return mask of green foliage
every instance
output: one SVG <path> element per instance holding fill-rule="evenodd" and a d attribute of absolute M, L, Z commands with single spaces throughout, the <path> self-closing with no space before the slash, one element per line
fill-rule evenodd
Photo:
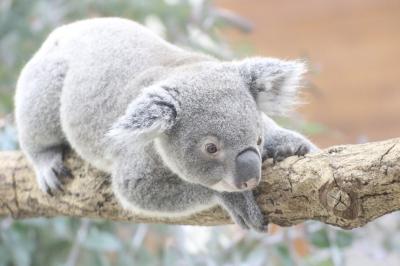
<path fill-rule="evenodd" d="M 86 238 L 82 244 L 82 247 L 86 248 L 86 249 L 91 251 L 112 252 L 117 252 L 121 250 L 122 248 L 121 244 L 118 238 L 113 234 L 107 231 L 101 231 L 97 228 L 95 227 L 91 227 L 88 233 Z"/>
<path fill-rule="evenodd" d="M 322 228 L 321 229 L 313 233 L 310 238 L 312 244 L 317 247 L 320 248 L 326 248 L 330 246 L 330 244 L 328 236 L 327 231 Z"/>
<path fill-rule="evenodd" d="M 354 237 L 352 233 L 351 232 L 343 231 L 338 231 L 336 235 L 336 243 L 339 248 L 345 248 L 351 245 L 354 239 Z"/>

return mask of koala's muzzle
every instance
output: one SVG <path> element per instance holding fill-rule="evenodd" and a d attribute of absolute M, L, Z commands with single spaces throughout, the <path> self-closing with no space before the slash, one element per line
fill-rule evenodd
<path fill-rule="evenodd" d="M 258 185 L 259 181 L 261 177 L 261 159 L 257 151 L 253 148 L 248 148 L 238 154 L 236 158 L 236 176 L 234 181 L 234 185 L 239 189 L 251 189 Z"/>

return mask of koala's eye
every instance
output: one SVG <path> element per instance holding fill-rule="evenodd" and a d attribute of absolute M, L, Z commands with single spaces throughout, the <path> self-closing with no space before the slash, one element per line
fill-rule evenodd
<path fill-rule="evenodd" d="M 207 153 L 213 154 L 217 152 L 218 150 L 217 145 L 213 143 L 208 143 L 205 145 L 205 149 Z"/>
<path fill-rule="evenodd" d="M 257 140 L 257 145 L 261 145 L 262 141 L 262 138 L 259 136 Z"/>

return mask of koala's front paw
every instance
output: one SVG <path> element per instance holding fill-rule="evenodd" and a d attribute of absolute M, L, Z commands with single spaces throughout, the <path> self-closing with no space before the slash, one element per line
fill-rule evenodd
<path fill-rule="evenodd" d="M 287 130 L 281 132 L 277 135 L 271 138 L 267 138 L 265 141 L 263 157 L 263 161 L 269 158 L 272 158 L 274 163 L 281 161 L 288 157 L 296 155 L 298 156 L 302 156 L 306 154 L 319 151 L 317 147 L 307 139 L 298 133 Z"/>
<path fill-rule="evenodd" d="M 299 156 L 303 156 L 311 151 L 311 147 L 305 143 L 298 143 L 298 145 L 293 145 L 293 143 L 290 144 L 282 144 L 278 146 L 275 147 L 271 157 L 273 158 L 273 163 L 279 162 L 284 160 L 285 158 L 296 155 Z"/>
<path fill-rule="evenodd" d="M 247 191 L 243 192 L 220 192 L 216 195 L 221 204 L 227 210 L 234 221 L 243 229 L 252 229 L 259 232 L 266 232 L 268 228 L 268 220 L 264 218 L 264 217 L 254 198 L 252 191 Z"/>

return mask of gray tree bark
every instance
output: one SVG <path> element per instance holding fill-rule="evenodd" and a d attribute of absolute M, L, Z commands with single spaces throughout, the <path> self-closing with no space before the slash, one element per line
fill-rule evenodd
<path fill-rule="evenodd" d="M 304 157 L 290 157 L 275 165 L 268 159 L 263 166 L 263 179 L 255 192 L 257 200 L 264 214 L 268 216 L 271 222 L 283 226 L 289 226 L 308 220 L 316 220 L 347 229 L 361 226 L 383 215 L 400 209 L 400 138 L 372 143 L 331 147 L 317 154 L 308 155 Z M 43 193 L 38 189 L 33 171 L 21 152 L 0 152 L 0 217 L 11 216 L 16 219 L 36 217 L 72 216 L 77 217 L 100 218 L 119 221 L 129 221 L 137 223 L 153 223 L 207 225 L 214 225 L 231 223 L 228 215 L 218 207 L 183 218 L 154 218 L 136 215 L 122 209 L 114 197 L 110 185 L 110 178 L 105 174 L 95 170 L 72 153 L 66 156 L 66 164 L 72 171 L 74 179 L 67 182 L 64 192 L 51 197 Z"/>

